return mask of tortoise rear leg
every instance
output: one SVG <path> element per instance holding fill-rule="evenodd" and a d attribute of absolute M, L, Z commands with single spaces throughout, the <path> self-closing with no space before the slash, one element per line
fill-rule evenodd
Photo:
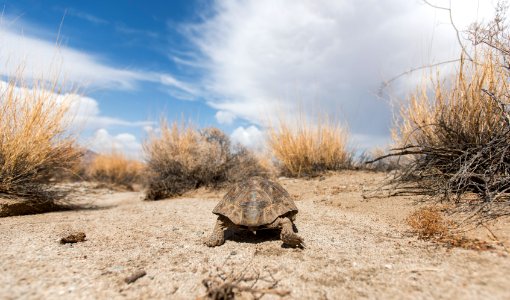
<path fill-rule="evenodd" d="M 224 244 L 225 240 L 224 235 L 224 230 L 228 228 L 230 223 L 225 218 L 219 217 L 218 218 L 214 227 L 213 231 L 209 237 L 205 242 L 206 245 L 210 247 L 220 246 L 220 245 Z"/>
<path fill-rule="evenodd" d="M 281 228 L 280 238 L 284 243 L 293 247 L 297 247 L 304 248 L 305 244 L 303 238 L 296 234 L 293 229 L 293 222 L 287 217 L 282 217 L 277 220 L 276 225 Z"/>

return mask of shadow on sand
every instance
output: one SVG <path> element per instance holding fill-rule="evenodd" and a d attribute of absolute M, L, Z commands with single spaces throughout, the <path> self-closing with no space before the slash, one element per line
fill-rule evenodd
<path fill-rule="evenodd" d="M 106 210 L 114 207 L 117 205 L 109 205 L 107 206 L 103 205 L 99 206 L 88 204 L 78 204 L 62 203 L 51 201 L 38 201 L 8 200 L 4 200 L 0 204 L 0 218 L 3 217 L 30 215 L 46 213 L 52 212 L 73 211 L 103 210 Z"/>

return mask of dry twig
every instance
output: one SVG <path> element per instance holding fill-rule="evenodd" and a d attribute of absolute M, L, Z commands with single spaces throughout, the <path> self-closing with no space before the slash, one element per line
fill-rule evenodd
<path fill-rule="evenodd" d="M 254 299 L 260 299 L 265 295 L 271 294 L 281 297 L 290 295 L 290 291 L 277 289 L 277 285 L 279 284 L 279 280 L 275 279 L 271 272 L 267 270 L 264 275 L 259 271 L 249 267 L 249 265 L 239 272 L 232 271 L 228 272 L 221 268 L 218 268 L 214 274 L 211 273 L 208 278 L 204 279 L 202 282 L 206 289 L 206 295 L 203 296 L 203 299 L 212 299 L 216 300 L 223 299 L 233 299 L 242 294 L 248 294 Z"/>

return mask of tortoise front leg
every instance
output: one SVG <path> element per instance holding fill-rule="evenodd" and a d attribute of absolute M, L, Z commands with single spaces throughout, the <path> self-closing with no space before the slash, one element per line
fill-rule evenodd
<path fill-rule="evenodd" d="M 305 244 L 303 238 L 296 234 L 293 229 L 293 224 L 291 220 L 287 217 L 280 217 L 275 223 L 276 226 L 281 228 L 280 238 L 284 243 L 293 247 L 299 247 L 304 248 Z"/>
<path fill-rule="evenodd" d="M 225 239 L 224 238 L 224 230 L 228 228 L 229 222 L 227 222 L 224 218 L 218 217 L 218 218 L 214 227 L 213 231 L 209 237 L 205 242 L 206 245 L 210 247 L 220 246 L 220 245 L 224 244 Z"/>

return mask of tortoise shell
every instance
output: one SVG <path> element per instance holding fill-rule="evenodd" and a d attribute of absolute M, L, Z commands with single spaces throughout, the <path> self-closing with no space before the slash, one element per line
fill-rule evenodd
<path fill-rule="evenodd" d="M 298 211 L 297 207 L 286 190 L 280 184 L 261 177 L 253 177 L 233 185 L 224 197 L 213 210 L 214 214 L 226 217 L 233 223 L 237 225 L 252 227 L 267 225 L 272 223 L 279 217 L 285 215 L 294 216 Z"/>

